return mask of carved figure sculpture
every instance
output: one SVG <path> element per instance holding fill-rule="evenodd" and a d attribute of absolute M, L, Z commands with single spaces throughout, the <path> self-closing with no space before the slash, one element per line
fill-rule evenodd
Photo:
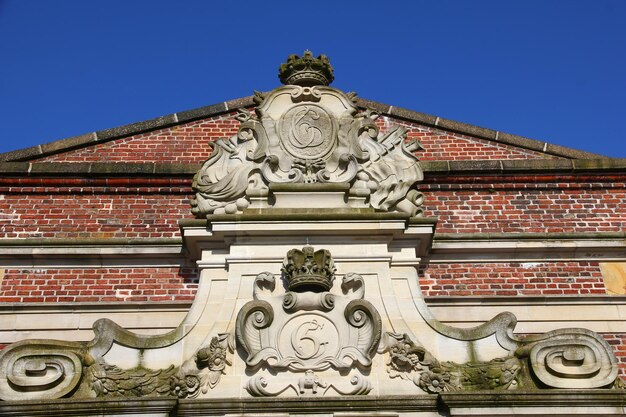
<path fill-rule="evenodd" d="M 309 388 L 313 394 L 316 394 L 318 387 L 325 388 L 327 387 L 327 384 L 322 381 L 318 376 L 316 376 L 312 370 L 306 370 L 305 375 L 298 380 L 298 386 L 300 394 L 304 394 Z"/>

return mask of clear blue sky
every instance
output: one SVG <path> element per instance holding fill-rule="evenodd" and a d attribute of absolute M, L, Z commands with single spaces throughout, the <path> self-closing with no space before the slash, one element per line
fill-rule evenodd
<path fill-rule="evenodd" d="M 556 1 L 330 1 L 138 1 L 0 0 L 0 153 L 249 95 L 255 90 L 269 90 L 278 85 L 277 68 L 289 54 L 311 49 L 316 54 L 327 53 L 335 69 L 335 87 L 358 93 L 361 97 L 434 115 L 615 157 L 626 157 L 626 0 Z"/>

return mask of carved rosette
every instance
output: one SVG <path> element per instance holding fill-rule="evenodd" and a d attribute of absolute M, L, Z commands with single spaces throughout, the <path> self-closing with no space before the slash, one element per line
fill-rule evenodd
<path fill-rule="evenodd" d="M 381 135 L 375 121 L 379 114 L 371 110 L 359 111 L 354 103 L 355 93 L 348 94 L 314 81 L 298 85 L 285 85 L 266 94 L 256 93 L 257 106 L 254 114 L 240 109 L 237 119 L 242 122 L 238 134 L 228 139 L 221 139 L 213 144 L 213 153 L 194 177 L 193 186 L 195 197 L 191 200 L 193 214 L 201 218 L 211 214 L 236 213 L 261 202 L 270 206 L 269 192 L 270 184 L 332 183 L 349 185 L 348 195 L 361 201 L 363 206 L 382 211 L 397 211 L 418 215 L 424 197 L 410 186 L 423 179 L 423 171 L 414 152 L 422 148 L 416 140 L 407 141 L 407 129 L 397 127 Z M 307 71 L 317 66 L 294 62 L 284 69 L 292 72 L 285 80 L 314 80 Z"/>

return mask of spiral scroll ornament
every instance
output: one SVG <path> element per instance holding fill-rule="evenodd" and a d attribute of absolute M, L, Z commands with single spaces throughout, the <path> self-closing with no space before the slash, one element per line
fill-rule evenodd
<path fill-rule="evenodd" d="M 0 358 L 0 400 L 11 400 L 17 398 L 21 400 L 36 400 L 61 398 L 71 393 L 80 383 L 82 376 L 82 355 L 79 350 L 79 345 L 71 342 L 30 340 L 24 343 L 19 343 L 12 346 L 5 351 Z"/>
<path fill-rule="evenodd" d="M 575 389 L 590 388 L 598 388 L 608 386 L 614 382 L 618 373 L 615 356 L 607 342 L 594 332 L 584 329 L 560 329 L 538 336 L 534 336 L 526 339 L 527 344 L 518 349 L 516 356 L 527 357 L 534 376 L 542 383 L 550 387 Z"/>

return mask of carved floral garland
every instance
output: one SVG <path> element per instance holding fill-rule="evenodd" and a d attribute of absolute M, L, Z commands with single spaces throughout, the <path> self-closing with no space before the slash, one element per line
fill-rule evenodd
<path fill-rule="evenodd" d="M 521 363 L 519 359 L 514 357 L 494 359 L 488 362 L 480 362 L 461 364 L 450 362 L 439 362 L 424 348 L 411 340 L 407 334 L 401 335 L 387 332 L 389 358 L 387 364 L 387 371 L 391 378 L 399 378 L 411 381 L 425 392 L 432 393 L 438 393 L 446 391 L 481 390 L 499 390 L 516 389 L 518 385 L 518 374 L 521 369 Z"/>
<path fill-rule="evenodd" d="M 179 367 L 171 366 L 167 369 L 153 370 L 143 368 L 128 370 L 124 370 L 114 365 L 107 364 L 101 359 L 88 366 L 87 372 L 89 385 L 97 397 L 111 396 L 116 397 L 173 396 L 180 398 L 195 398 L 201 393 L 205 393 L 216 387 L 227 366 L 233 365 L 230 356 L 234 350 L 232 336 L 228 334 L 221 334 L 212 338 L 209 346 L 199 349 L 195 355 Z"/>

